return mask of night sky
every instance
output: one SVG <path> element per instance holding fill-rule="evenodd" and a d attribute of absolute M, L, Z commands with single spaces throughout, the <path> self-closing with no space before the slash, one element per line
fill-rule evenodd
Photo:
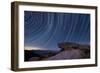
<path fill-rule="evenodd" d="M 58 46 L 57 45 L 58 43 L 65 42 L 75 42 L 83 44 L 89 44 L 90 42 L 90 15 L 88 14 L 71 13 L 49 12 L 45 12 L 29 11 L 24 11 L 24 43 L 25 47 L 34 47 L 32 48 L 37 47 L 42 49 L 40 50 L 44 49 L 51 50 L 59 50 Z"/>

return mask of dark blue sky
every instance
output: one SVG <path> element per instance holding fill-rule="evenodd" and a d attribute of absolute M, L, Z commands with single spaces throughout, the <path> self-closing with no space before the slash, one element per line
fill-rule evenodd
<path fill-rule="evenodd" d="M 24 42 L 25 46 L 27 46 L 43 48 L 51 50 L 55 50 L 59 49 L 57 45 L 58 43 L 65 42 L 76 42 L 84 44 L 89 44 L 90 42 L 90 15 L 88 14 L 71 13 L 63 13 L 47 12 L 25 11 L 24 14 L 24 23 L 25 21 L 24 28 L 25 28 L 24 33 L 25 31 L 24 35 L 25 37 Z"/>

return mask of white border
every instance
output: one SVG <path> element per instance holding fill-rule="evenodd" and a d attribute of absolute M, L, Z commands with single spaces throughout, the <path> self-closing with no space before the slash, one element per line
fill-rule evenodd
<path fill-rule="evenodd" d="M 91 64 L 95 64 L 95 10 L 91 9 L 87 9 L 73 8 L 69 8 L 65 7 L 67 8 L 59 7 L 53 7 L 39 6 L 29 6 L 19 5 L 19 46 L 18 51 L 19 49 L 19 56 L 18 54 L 19 60 L 18 58 L 19 62 L 19 68 L 28 68 L 43 67 L 57 66 L 72 65 L 76 65 Z M 23 35 L 24 31 L 24 17 L 23 19 L 24 15 L 24 12 L 25 10 L 30 11 L 43 11 L 54 12 L 58 12 L 73 13 L 77 13 L 90 14 L 91 16 L 91 23 L 90 21 L 91 25 L 91 44 L 90 42 L 91 46 L 91 59 L 80 59 L 78 60 L 79 59 L 75 60 L 77 59 L 73 60 L 65 60 L 53 61 L 55 60 L 51 61 L 40 61 L 28 62 L 24 62 L 24 33 Z"/>

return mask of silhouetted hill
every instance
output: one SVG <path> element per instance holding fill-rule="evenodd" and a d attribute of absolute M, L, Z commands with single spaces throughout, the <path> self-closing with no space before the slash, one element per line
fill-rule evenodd
<path fill-rule="evenodd" d="M 29 61 L 33 60 L 31 61 L 39 60 L 43 60 L 41 59 L 46 58 L 54 55 L 58 53 L 57 51 L 45 50 L 24 50 L 24 55 L 25 53 L 24 58 L 24 60 L 27 61 L 31 60 Z"/>

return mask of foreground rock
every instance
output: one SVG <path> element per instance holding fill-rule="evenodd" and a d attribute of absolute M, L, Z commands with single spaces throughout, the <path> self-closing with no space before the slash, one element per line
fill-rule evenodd
<path fill-rule="evenodd" d="M 61 52 L 60 52 L 54 56 L 48 58 L 45 60 L 58 60 L 71 59 L 83 59 L 90 58 L 90 46 L 89 45 L 85 45 L 73 43 L 67 42 L 62 42 L 64 43 L 59 43 L 58 45 L 60 49 L 61 47 Z"/>

